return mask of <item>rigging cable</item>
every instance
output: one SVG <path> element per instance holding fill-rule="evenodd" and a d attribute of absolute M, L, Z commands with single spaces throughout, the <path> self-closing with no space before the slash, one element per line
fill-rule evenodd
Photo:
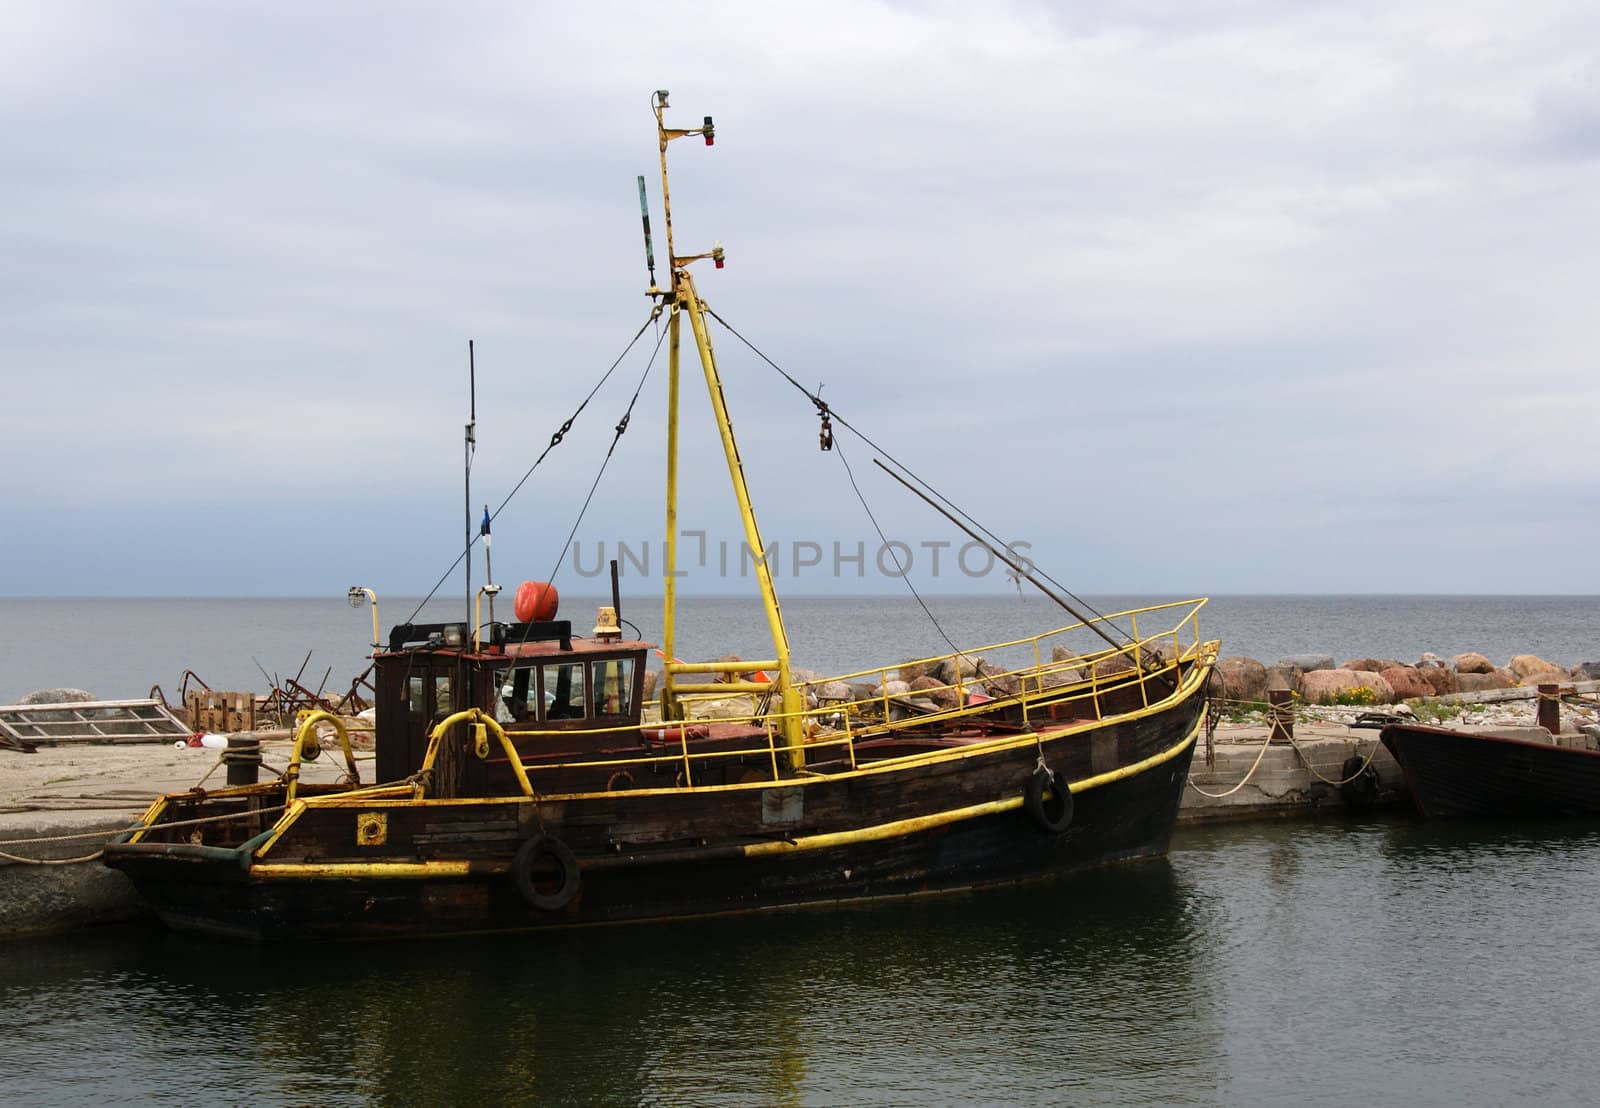
<path fill-rule="evenodd" d="M 965 657 L 964 652 L 949 636 L 911 582 L 907 568 L 902 565 L 898 550 L 894 550 L 895 563 L 900 577 L 940 635 L 958 657 Z M 851 485 L 885 549 L 893 549 L 859 487 L 840 444 L 834 442 L 832 446 L 843 464 Z"/>
<path fill-rule="evenodd" d="M 661 313 L 660 305 L 653 308 L 649 317 L 575 410 L 552 435 L 548 444 L 513 487 L 490 516 L 491 521 L 500 514 L 553 449 L 560 444 L 589 403 Z M 410 615 L 404 622 L 410 623 L 468 555 L 481 535 L 472 538 Z"/>
<path fill-rule="evenodd" d="M 805 396 L 825 418 L 831 417 L 873 449 L 877 451 L 951 509 L 1003 549 L 1009 549 L 1008 545 L 993 532 L 947 498 L 919 475 L 810 391 L 707 305 L 705 311 L 735 337 Z M 1032 569 L 1096 617 L 1098 622 L 1113 629 L 1131 644 L 1135 640 L 1123 628 L 1107 621 L 1105 615 L 1036 565 Z"/>
<path fill-rule="evenodd" d="M 599 484 L 619 442 L 628 427 L 633 409 L 652 370 L 667 332 L 663 331 L 658 333 L 655 347 L 625 411 L 615 428 L 614 438 L 601 463 L 598 471 L 568 535 L 560 548 L 556 562 L 544 580 L 553 582 L 563 562 L 574 537 L 591 503 Z M 531 622 L 524 631 L 524 641 L 533 628 Z"/>

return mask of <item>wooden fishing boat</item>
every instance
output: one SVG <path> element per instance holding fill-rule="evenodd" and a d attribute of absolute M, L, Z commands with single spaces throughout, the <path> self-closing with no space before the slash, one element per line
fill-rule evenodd
<path fill-rule="evenodd" d="M 288 768 L 278 780 L 159 797 L 138 827 L 104 852 L 172 927 L 259 940 L 336 939 L 603 924 L 981 888 L 1165 853 L 1206 709 L 1205 690 L 1219 647 L 1198 633 L 1203 599 L 1078 619 L 1027 638 L 817 681 L 796 675 L 767 560 L 754 561 L 774 657 L 750 662 L 680 662 L 676 656 L 675 537 L 680 326 L 690 323 L 750 550 L 763 551 L 690 263 L 722 254 L 674 255 L 667 207 L 668 288 L 649 287 L 667 317 L 669 354 L 663 689 L 647 715 L 644 690 L 651 644 L 624 640 L 606 609 L 587 638 L 550 610 L 519 613 L 519 622 L 400 624 L 376 650 L 376 784 L 363 784 L 339 720 L 319 713 L 300 726 Z M 301 783 L 303 761 L 319 754 L 318 726 L 336 726 L 350 771 L 341 785 Z M 655 103 L 665 198 L 667 143 L 713 128 L 668 129 L 663 92 Z M 746 710 L 732 718 L 704 719 L 701 704 L 742 697 Z M 939 676 L 904 690 L 893 681 L 911 672 Z M 813 395 L 828 449 L 829 409 Z M 1026 565 L 1006 563 L 1048 593 Z"/>
<path fill-rule="evenodd" d="M 1419 813 L 1426 817 L 1571 816 L 1600 814 L 1600 752 L 1556 745 L 1546 731 L 1543 738 L 1491 732 L 1467 732 L 1415 724 L 1388 724 L 1379 735 L 1401 768 Z M 1516 731 L 1531 732 L 1541 729 L 1521 728 Z"/>

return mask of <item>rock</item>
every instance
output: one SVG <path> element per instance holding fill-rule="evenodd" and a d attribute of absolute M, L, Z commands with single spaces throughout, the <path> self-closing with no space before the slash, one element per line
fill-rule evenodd
<path fill-rule="evenodd" d="M 1398 698 L 1392 685 L 1384 678 L 1380 672 L 1358 669 L 1355 673 L 1361 686 L 1372 689 L 1375 703 L 1386 704 L 1392 703 Z"/>
<path fill-rule="evenodd" d="M 1572 677 L 1582 680 L 1593 680 L 1600 679 L 1600 661 L 1587 661 L 1574 666 L 1570 672 Z"/>
<path fill-rule="evenodd" d="M 734 671 L 723 671 L 714 675 L 714 680 L 723 683 L 739 680 L 748 679 L 750 675 L 744 674 Z M 737 654 L 727 654 L 714 660 L 718 662 L 740 662 L 744 660 Z"/>
<path fill-rule="evenodd" d="M 824 683 L 816 687 L 816 692 L 819 702 L 848 702 L 854 700 L 855 696 L 851 686 L 843 682 L 834 681 Z"/>
<path fill-rule="evenodd" d="M 816 671 L 800 667 L 790 666 L 791 682 L 797 686 L 803 684 L 815 684 L 823 681 L 823 675 Z"/>
<path fill-rule="evenodd" d="M 1417 667 L 1418 674 L 1430 687 L 1431 691 L 1429 695 L 1440 696 L 1459 691 L 1457 674 L 1454 670 L 1441 664 L 1430 664 Z"/>
<path fill-rule="evenodd" d="M 655 695 L 661 675 L 659 671 L 646 669 L 643 679 L 643 700 L 650 701 Z"/>
<path fill-rule="evenodd" d="M 1363 671 L 1381 673 L 1387 669 L 1400 667 L 1404 664 L 1394 659 L 1382 659 L 1367 657 L 1365 658 L 1355 658 L 1344 661 L 1339 668 L 1348 669 L 1354 671 Z"/>
<path fill-rule="evenodd" d="M 897 669 L 898 679 L 911 683 L 922 677 L 934 676 L 939 664 L 935 661 L 903 662 Z"/>
<path fill-rule="evenodd" d="M 978 665 L 983 659 L 964 655 L 943 659 L 934 674 L 944 685 L 955 685 L 959 679 L 965 680 L 976 675 Z M 959 674 L 957 669 L 959 664 Z"/>
<path fill-rule="evenodd" d="M 1514 674 L 1520 684 L 1531 686 L 1543 683 L 1561 684 L 1570 678 L 1568 672 L 1561 667 L 1533 655 L 1519 655 L 1510 659 L 1506 667 Z"/>
<path fill-rule="evenodd" d="M 84 690 L 72 688 L 48 688 L 30 692 L 15 702 L 19 705 L 29 705 L 63 703 L 75 703 L 95 701 L 99 698 L 94 694 Z"/>
<path fill-rule="evenodd" d="M 1052 661 L 1057 662 L 1073 660 L 1080 656 L 1078 653 L 1072 650 L 1063 644 L 1058 643 L 1052 647 L 1051 656 Z"/>
<path fill-rule="evenodd" d="M 849 683 L 853 700 L 857 702 L 872 700 L 878 697 L 879 691 L 875 686 L 864 683 Z"/>
<path fill-rule="evenodd" d="M 1459 674 L 1490 674 L 1494 668 L 1493 664 L 1482 654 L 1469 652 L 1455 655 L 1451 660 Z"/>
<path fill-rule="evenodd" d="M 957 706 L 957 695 L 954 689 L 944 685 L 936 678 L 922 675 L 909 683 L 910 691 L 919 694 L 940 708 L 950 708 Z"/>
<path fill-rule="evenodd" d="M 1384 678 L 1376 672 L 1341 669 L 1309 671 L 1301 677 L 1301 696 L 1309 704 L 1331 703 L 1343 696 L 1351 696 L 1364 688 L 1371 691 L 1371 703 L 1391 703 L 1395 697 L 1394 690 Z"/>
<path fill-rule="evenodd" d="M 1304 654 L 1287 656 L 1279 660 L 1278 665 L 1298 667 L 1303 673 L 1336 668 L 1332 655 Z"/>
<path fill-rule="evenodd" d="M 986 662 L 980 661 L 977 667 L 976 676 L 982 681 L 986 691 L 992 696 L 1005 696 L 1016 695 L 1020 690 L 1020 681 L 1018 677 Z"/>
<path fill-rule="evenodd" d="M 1247 657 L 1235 656 L 1222 659 L 1217 663 L 1215 673 L 1222 683 L 1222 697 L 1237 701 L 1264 701 L 1267 687 L 1267 671 L 1263 663 Z"/>
<path fill-rule="evenodd" d="M 891 697 L 907 695 L 911 688 L 907 682 L 891 679 L 882 686 L 882 693 Z"/>
<path fill-rule="evenodd" d="M 1493 672 L 1492 666 L 1490 673 L 1469 672 L 1461 672 L 1457 674 L 1458 692 L 1477 692 L 1508 688 L 1514 686 L 1507 671 Z"/>
<path fill-rule="evenodd" d="M 1144 654 L 1147 665 L 1153 665 L 1153 668 L 1163 668 L 1172 664 L 1176 659 L 1177 651 L 1171 639 L 1162 639 L 1153 642 L 1145 643 Z"/>
<path fill-rule="evenodd" d="M 1396 699 L 1406 699 L 1434 695 L 1433 687 L 1415 666 L 1391 666 L 1380 671 L 1380 675 L 1390 686 Z"/>
<path fill-rule="evenodd" d="M 1266 690 L 1275 690 L 1299 691 L 1301 671 L 1298 667 L 1279 664 L 1266 667 Z"/>
<path fill-rule="evenodd" d="M 1417 664 L 1417 668 L 1430 667 L 1442 667 L 1446 666 L 1445 661 L 1437 655 L 1430 652 L 1424 652 L 1419 660 Z"/>
<path fill-rule="evenodd" d="M 1038 687 L 1046 689 L 1056 688 L 1074 684 L 1084 679 L 1084 675 L 1081 669 L 1075 666 L 1058 666 L 1046 670 L 1039 675 L 1038 682 Z"/>

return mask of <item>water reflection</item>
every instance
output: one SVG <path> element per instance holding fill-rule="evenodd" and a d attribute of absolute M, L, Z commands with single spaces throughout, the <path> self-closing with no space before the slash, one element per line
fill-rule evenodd
<path fill-rule="evenodd" d="M 1589 1011 L 1600 982 L 1593 907 L 1600 895 L 1600 824 L 1474 825 L 1358 819 L 1181 830 L 1169 862 L 1115 868 L 1051 885 L 840 909 L 527 937 L 266 950 L 195 942 L 156 931 L 100 932 L 0 948 L 0 997 L 9 1030 L 0 1040 L 0 1100 L 35 1105 L 103 1103 L 644 1104 L 1202 1103 L 1493 1103 L 1583 1099 L 1600 1081 L 1600 1055 L 1588 1046 Z"/>
<path fill-rule="evenodd" d="M 1073 1099 L 1146 1100 L 1180 1085 L 1204 1097 L 1218 1088 L 1212 1060 L 1222 1052 L 1215 1008 L 1196 969 L 1206 918 L 1204 899 L 1165 863 L 1120 867 L 1051 885 L 898 903 L 540 936 L 281 950 L 214 945 L 154 932 L 118 932 L 83 941 L 40 943 L 28 964 L 6 957 L 0 996 L 11 1013 L 24 1013 L 32 1103 L 74 1101 L 85 1050 L 114 1043 L 120 1096 L 191 1101 L 243 1092 L 260 1104 L 359 1100 L 386 1103 L 921 1103 L 952 1098 L 1037 1103 L 1043 1090 L 1078 1090 Z M 76 1052 L 53 1053 L 68 1038 Z"/>

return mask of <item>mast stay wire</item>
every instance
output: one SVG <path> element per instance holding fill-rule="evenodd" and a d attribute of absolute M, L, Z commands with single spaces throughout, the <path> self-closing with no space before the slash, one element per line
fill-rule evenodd
<path fill-rule="evenodd" d="M 554 448 L 559 445 L 587 406 L 641 338 L 661 314 L 662 309 L 658 304 L 630 341 L 572 413 L 552 435 L 548 444 L 507 494 L 490 516 L 491 521 L 497 518 Z M 481 538 L 481 534 L 472 538 L 404 622 L 411 623 L 428 602 L 451 576 Z"/>
<path fill-rule="evenodd" d="M 626 409 L 616 426 L 613 439 L 602 461 L 580 510 L 559 550 L 555 565 L 544 580 L 552 582 L 564 561 L 573 539 L 590 505 L 617 446 L 628 427 L 632 412 L 652 371 L 664 340 L 668 332 L 659 330 L 654 348 Z M 522 634 L 524 642 L 532 628 L 531 622 Z"/>
<path fill-rule="evenodd" d="M 850 484 L 879 537 L 884 549 L 889 549 L 894 553 L 896 568 L 901 571 L 899 575 L 939 634 L 958 657 L 965 657 L 965 652 L 951 638 L 934 615 L 911 581 L 908 568 L 902 565 L 898 551 L 893 549 L 860 488 L 840 444 L 834 441 L 833 446 L 845 468 Z"/>
<path fill-rule="evenodd" d="M 725 320 L 707 304 L 704 310 L 730 333 L 810 400 L 820 414 L 829 416 L 874 450 L 881 454 L 913 480 L 1002 549 L 1007 549 L 1007 544 L 997 535 L 941 493 L 914 471 L 845 418 L 786 371 Z M 1134 642 L 1133 637 L 1120 626 L 1107 620 L 1104 614 L 1035 564 L 1031 569 L 1095 616 L 1101 625 L 1110 627 L 1130 643 Z"/>

